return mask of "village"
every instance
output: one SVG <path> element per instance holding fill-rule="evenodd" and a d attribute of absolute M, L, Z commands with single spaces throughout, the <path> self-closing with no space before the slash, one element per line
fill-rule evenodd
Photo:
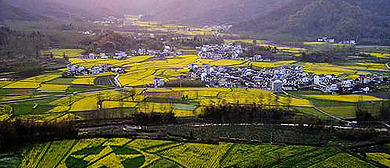
<path fill-rule="evenodd" d="M 245 48 L 238 44 L 239 45 L 234 45 L 231 43 L 227 44 L 223 44 L 217 45 L 219 44 L 209 45 L 204 45 L 200 47 L 196 47 L 197 50 L 199 50 L 197 54 L 198 56 L 202 58 L 215 59 L 235 59 L 233 60 L 245 59 L 241 56 L 243 56 L 244 52 L 248 50 L 249 49 Z"/>
<path fill-rule="evenodd" d="M 258 51 L 255 53 L 250 54 L 252 53 L 251 52 L 255 51 L 255 46 L 257 46 L 256 41 L 252 46 L 252 48 L 248 46 L 244 46 L 240 44 L 226 43 L 228 44 L 221 44 L 205 45 L 195 48 L 198 50 L 197 55 L 202 58 L 205 59 L 221 59 L 242 60 L 248 61 L 265 62 L 271 62 L 271 60 L 269 56 L 265 56 L 265 55 L 269 55 L 269 53 L 274 53 L 278 50 L 276 49 L 278 48 L 269 46 L 265 47 L 259 47 L 267 51 Z"/>
<path fill-rule="evenodd" d="M 388 77 L 374 74 L 362 75 L 355 79 L 350 79 L 342 78 L 336 75 L 324 75 L 305 72 L 304 67 L 293 65 L 270 68 L 260 68 L 254 67 L 250 64 L 246 67 L 212 66 L 204 63 L 201 67 L 197 64 L 188 64 L 189 71 L 186 77 L 192 80 L 200 80 L 208 87 L 239 88 L 258 88 L 271 90 L 277 93 L 289 90 L 308 89 L 315 90 L 319 90 L 325 93 L 334 94 L 368 93 L 373 91 L 373 86 L 389 82 Z M 237 44 L 228 43 L 226 44 L 204 45 L 196 48 L 198 51 L 197 55 L 203 59 L 213 59 L 218 60 L 222 59 L 237 60 L 243 60 L 253 62 L 270 62 L 270 59 L 263 59 L 261 55 L 256 55 L 249 57 L 247 55 L 248 48 Z M 171 56 L 182 55 L 182 53 L 173 49 L 173 47 L 165 46 L 162 50 L 153 50 L 141 49 L 123 52 L 105 53 L 92 52 L 87 55 L 83 56 L 83 59 L 107 59 L 124 60 L 134 56 L 151 55 L 157 58 L 163 59 L 167 56 Z M 71 77 L 85 75 L 94 75 L 102 73 L 111 72 L 119 74 L 126 72 L 122 67 L 115 67 L 110 64 L 105 64 L 88 68 L 76 65 L 69 64 L 66 71 L 63 72 L 63 77 Z M 164 78 L 156 78 L 154 80 L 154 87 L 163 87 L 167 84 Z"/>
<path fill-rule="evenodd" d="M 334 75 L 318 75 L 311 73 L 304 72 L 302 66 L 297 66 L 293 65 L 274 68 L 238 68 L 218 66 L 213 67 L 208 64 L 204 64 L 200 67 L 196 64 L 190 64 L 188 67 L 190 70 L 188 74 L 188 78 L 195 80 L 199 79 L 209 87 L 243 88 L 258 88 L 271 90 L 275 92 L 282 92 L 285 90 L 289 90 L 308 89 L 319 90 L 325 93 L 334 94 L 365 93 L 371 92 L 373 86 L 387 82 L 390 80 L 381 75 L 361 75 L 356 79 L 341 79 Z"/>
<path fill-rule="evenodd" d="M 92 52 L 82 58 L 85 59 L 106 59 L 123 60 L 130 57 L 134 56 L 138 56 L 151 55 L 155 57 L 164 57 L 169 56 L 182 55 L 182 52 L 178 51 L 173 51 L 172 47 L 168 46 L 163 46 L 165 47 L 161 50 L 152 50 L 141 48 L 140 48 L 137 50 L 126 51 L 114 52 L 102 52 L 96 51 Z"/>
<path fill-rule="evenodd" d="M 121 74 L 125 72 L 123 68 L 119 67 L 114 67 L 113 65 L 109 64 L 103 64 L 98 66 L 94 66 L 90 68 L 88 68 L 81 66 L 72 64 L 68 64 L 67 66 L 67 70 L 62 72 L 62 77 L 68 78 L 77 76 L 90 75 L 95 75 L 103 73 L 111 72 L 119 74 Z"/>

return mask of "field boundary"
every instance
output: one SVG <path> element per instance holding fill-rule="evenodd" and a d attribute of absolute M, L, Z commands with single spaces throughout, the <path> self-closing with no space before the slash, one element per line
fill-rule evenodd
<path fill-rule="evenodd" d="M 229 149 L 225 152 L 219 161 L 220 165 L 220 168 L 221 166 L 225 159 L 226 159 L 233 149 L 237 144 L 235 143 L 232 144 L 234 145 L 231 145 Z"/>
<path fill-rule="evenodd" d="M 79 141 L 80 140 L 74 140 L 74 142 L 67 152 L 67 154 L 62 157 L 54 167 L 56 168 L 61 164 L 62 160 L 63 160 L 71 155 L 71 153 L 70 152 Z"/>
<path fill-rule="evenodd" d="M 35 168 L 37 168 L 46 154 L 49 149 L 51 148 L 52 142 L 50 142 L 46 147 L 45 145 L 45 150 L 43 154 L 41 155 L 40 156 L 39 160 L 35 166 Z"/>
<path fill-rule="evenodd" d="M 172 162 L 173 162 L 183 168 L 187 168 L 187 167 L 180 163 L 170 158 L 164 156 L 160 154 L 155 154 L 158 156 L 164 159 L 166 159 Z"/>
<path fill-rule="evenodd" d="M 314 103 L 310 102 L 310 101 L 309 99 L 309 104 L 313 105 L 313 108 L 318 111 L 332 118 L 346 123 L 350 123 L 349 121 L 339 118 L 328 113 L 324 111 L 317 107 Z M 291 96 L 295 98 L 300 98 L 292 94 L 287 93 L 289 92 L 284 91 L 282 92 L 288 96 Z"/>
<path fill-rule="evenodd" d="M 114 151 L 110 151 L 112 152 L 109 152 L 95 160 L 92 160 L 94 161 L 87 163 L 89 164 L 85 166 L 88 167 L 99 161 L 112 154 L 113 152 L 114 154 Z M 135 140 L 136 139 L 132 139 L 130 140 L 124 144 L 123 143 L 122 147 L 127 145 Z M 101 145 L 105 145 L 103 144 L 106 143 L 108 140 L 108 139 L 101 144 Z M 85 158 L 84 156 L 83 160 Z"/>

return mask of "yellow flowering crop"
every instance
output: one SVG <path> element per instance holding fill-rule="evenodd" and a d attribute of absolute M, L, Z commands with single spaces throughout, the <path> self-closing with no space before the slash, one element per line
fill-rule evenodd
<path fill-rule="evenodd" d="M 365 95 L 305 95 L 306 97 L 319 99 L 332 100 L 341 101 L 350 102 L 367 101 L 382 101 L 385 99 L 378 98 L 373 96 Z"/>
<path fill-rule="evenodd" d="M 17 81 L 19 82 L 12 83 L 2 88 L 7 89 L 18 89 L 16 88 L 21 89 L 35 89 L 39 87 L 40 87 L 40 83 L 35 82 L 31 82 Z"/>
<path fill-rule="evenodd" d="M 55 113 L 59 113 L 68 111 L 70 108 L 70 106 L 56 106 L 56 107 L 50 110 L 49 112 Z"/>
<path fill-rule="evenodd" d="M 52 84 L 41 84 L 41 87 L 37 89 L 40 91 L 66 91 L 67 89 L 70 85 L 66 85 Z"/>
<path fill-rule="evenodd" d="M 97 110 L 97 106 L 98 100 L 96 97 L 87 97 L 80 100 L 79 100 L 72 104 L 70 111 L 82 111 Z"/>
<path fill-rule="evenodd" d="M 279 61 L 277 62 L 253 62 L 249 63 L 252 64 L 252 65 L 257 67 L 272 68 L 276 67 L 285 66 L 295 63 L 297 61 Z"/>
<path fill-rule="evenodd" d="M 136 102 L 127 102 L 111 101 L 103 101 L 102 106 L 103 109 L 115 108 L 126 107 L 124 108 L 131 107 L 136 107 L 138 103 Z"/>

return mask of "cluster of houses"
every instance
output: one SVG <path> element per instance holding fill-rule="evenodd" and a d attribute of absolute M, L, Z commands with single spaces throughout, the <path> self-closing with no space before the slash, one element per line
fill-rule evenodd
<path fill-rule="evenodd" d="M 317 39 L 318 42 L 324 42 L 331 43 L 335 43 L 335 39 L 324 37 Z M 341 41 L 336 43 L 342 44 L 346 44 L 355 45 L 356 43 L 356 41 L 354 40 L 348 40 L 344 41 Z"/>
<path fill-rule="evenodd" d="M 206 26 L 204 26 L 205 29 L 209 29 L 216 30 L 221 32 L 225 32 L 229 30 L 229 29 L 233 27 L 232 25 L 227 25 L 223 24 L 223 25 Z"/>
<path fill-rule="evenodd" d="M 238 44 L 236 45 L 234 45 L 231 43 L 228 44 L 220 44 L 208 45 L 204 45 L 200 47 L 196 47 L 196 48 L 199 52 L 198 51 L 197 55 L 202 58 L 215 59 L 232 59 L 236 60 L 243 59 L 243 53 L 249 49 L 245 48 Z"/>
<path fill-rule="evenodd" d="M 252 56 L 248 56 L 248 54 L 247 54 L 250 49 L 247 47 L 242 47 L 240 44 L 234 45 L 231 43 L 227 44 L 220 44 L 208 45 L 204 45 L 200 47 L 195 47 L 198 51 L 197 55 L 202 58 L 213 59 L 224 59 L 248 61 L 265 62 L 270 62 L 271 60 L 270 58 L 266 56 L 261 56 L 263 55 L 267 55 L 270 53 L 267 51 L 261 52 L 261 51 L 257 54 Z M 268 47 L 272 53 L 273 50 L 275 49 L 271 47 Z"/>
<path fill-rule="evenodd" d="M 97 53 L 99 54 L 93 53 L 89 53 L 89 55 L 85 56 L 84 59 L 111 59 L 122 60 L 127 58 L 130 57 L 126 52 L 117 52 L 115 53 Z"/>
<path fill-rule="evenodd" d="M 182 52 L 178 51 L 173 51 L 171 47 L 169 46 L 163 46 L 165 47 L 161 50 L 153 50 L 143 49 L 141 48 L 137 50 L 133 50 L 124 52 L 106 53 L 102 52 L 98 53 L 88 53 L 90 54 L 83 57 L 85 59 L 108 59 L 123 60 L 133 56 L 153 55 L 153 56 L 157 57 L 161 57 L 177 55 L 182 55 Z"/>
<path fill-rule="evenodd" d="M 85 67 L 72 64 L 68 64 L 67 66 L 67 70 L 62 72 L 62 77 L 72 77 L 77 76 L 92 75 L 96 75 L 101 73 L 112 72 L 119 74 L 124 73 L 125 73 L 125 70 L 123 68 L 115 67 L 111 64 L 103 64 L 98 66 L 94 66 L 90 68 L 85 68 Z"/>
<path fill-rule="evenodd" d="M 118 24 L 123 22 L 125 20 L 123 19 L 117 18 L 114 16 L 107 16 L 109 17 L 104 17 L 100 20 L 92 21 L 92 22 L 92 23 L 97 24 L 105 25 Z M 87 22 L 91 22 L 91 21 L 89 21 Z"/>
<path fill-rule="evenodd" d="M 303 67 L 294 65 L 274 68 L 263 68 L 259 69 L 245 68 L 221 67 L 213 67 L 207 64 L 200 66 L 196 64 L 189 64 L 188 67 L 190 70 L 187 77 L 195 80 L 199 79 L 209 87 L 250 88 L 259 88 L 271 90 L 277 92 L 281 92 L 284 90 L 296 90 L 302 88 L 317 90 L 327 93 L 335 94 L 340 93 L 348 93 L 371 92 L 371 87 L 384 82 L 388 82 L 388 79 L 380 75 L 362 75 L 355 80 L 349 79 L 341 79 L 334 75 L 318 75 L 311 73 L 304 72 Z"/>

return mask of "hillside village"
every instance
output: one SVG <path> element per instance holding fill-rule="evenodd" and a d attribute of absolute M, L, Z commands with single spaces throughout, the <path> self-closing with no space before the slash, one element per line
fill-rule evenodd
<path fill-rule="evenodd" d="M 90 68 L 87 68 L 82 66 L 70 64 L 67 65 L 67 70 L 62 72 L 62 77 L 66 77 L 66 78 L 79 76 L 88 75 L 95 75 L 103 73 L 111 72 L 119 74 L 121 74 L 125 72 L 123 68 L 117 67 L 112 66 L 114 65 L 108 64 L 103 64 L 98 66 L 94 66 Z"/>
<path fill-rule="evenodd" d="M 196 64 L 190 64 L 189 67 L 190 71 L 188 77 L 194 80 L 199 79 L 209 87 L 246 88 L 259 88 L 271 90 L 277 92 L 281 92 L 284 90 L 308 89 L 319 90 L 326 93 L 335 94 L 362 93 L 367 93 L 372 91 L 372 87 L 380 84 L 387 83 L 390 81 L 388 77 L 387 78 L 381 75 L 360 75 L 356 80 L 348 79 L 342 79 L 335 75 L 318 75 L 311 73 L 304 72 L 302 66 L 297 66 L 293 65 L 274 68 L 237 68 L 218 66 L 212 67 L 208 64 L 204 64 L 200 67 Z"/>
<path fill-rule="evenodd" d="M 161 50 L 153 50 L 142 48 L 137 49 L 139 50 L 122 51 L 118 52 L 102 52 L 98 50 L 96 51 L 91 52 L 87 55 L 83 56 L 84 59 L 106 59 L 123 60 L 130 57 L 134 56 L 138 56 L 151 55 L 157 57 L 164 57 L 169 56 L 182 55 L 182 52 L 178 51 L 174 51 L 173 47 L 169 46 L 163 46 L 165 47 Z"/>
<path fill-rule="evenodd" d="M 308 73 L 304 71 L 304 67 L 294 65 L 271 68 L 254 68 L 251 64 L 246 68 L 243 67 L 239 68 L 219 66 L 211 66 L 207 63 L 200 66 L 197 64 L 188 64 L 189 72 L 186 77 L 192 80 L 200 80 L 209 87 L 242 88 L 258 88 L 271 90 L 275 92 L 282 92 L 288 90 L 308 89 L 319 90 L 325 93 L 334 94 L 344 94 L 367 93 L 371 92 L 375 86 L 381 84 L 390 82 L 389 77 L 374 74 L 362 75 L 355 79 L 348 79 L 342 78 L 336 75 L 320 75 L 312 73 Z M 220 60 L 220 59 L 241 60 L 256 62 L 270 62 L 270 59 L 262 59 L 262 55 L 255 55 L 251 57 L 244 56 L 249 49 L 238 44 L 229 43 L 225 44 L 204 45 L 195 48 L 198 50 L 197 54 L 200 58 Z M 162 50 L 151 50 L 141 49 L 124 52 L 106 53 L 89 53 L 89 55 L 83 56 L 83 59 L 108 59 L 123 60 L 134 56 L 147 55 L 152 55 L 157 58 L 163 58 L 167 56 L 181 55 L 181 51 L 173 51 L 173 47 L 165 46 Z M 63 77 L 69 77 L 85 75 L 94 75 L 109 72 L 120 74 L 125 72 L 124 68 L 114 67 L 110 64 L 106 64 L 89 68 L 76 65 L 69 64 L 66 71 L 63 72 Z M 165 78 L 154 78 L 154 87 L 164 87 L 166 84 Z"/>
<path fill-rule="evenodd" d="M 200 0 L 196 1 L 186 0 L 82 0 L 0 0 L 0 135 L 0 168 L 38 168 L 42 167 L 57 168 L 116 167 L 161 168 L 293 167 L 302 168 L 332 167 L 373 168 L 390 167 L 390 49 L 389 0 Z"/>

